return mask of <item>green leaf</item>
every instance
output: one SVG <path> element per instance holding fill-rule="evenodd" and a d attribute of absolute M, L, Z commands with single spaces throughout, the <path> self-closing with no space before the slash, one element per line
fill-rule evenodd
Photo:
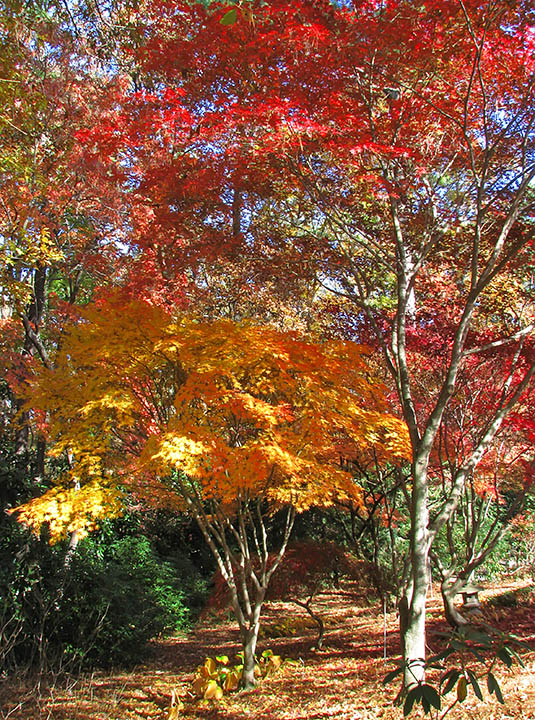
<path fill-rule="evenodd" d="M 444 664 L 443 662 L 435 661 L 427 661 L 426 664 L 426 668 L 429 669 L 436 669 L 440 670 L 444 669 Z"/>
<path fill-rule="evenodd" d="M 421 686 L 423 699 L 431 706 L 440 711 L 441 705 L 441 701 L 440 696 L 437 690 L 432 686 L 428 684 L 424 684 Z"/>
<path fill-rule="evenodd" d="M 483 696 L 476 676 L 471 670 L 467 670 L 467 674 L 475 694 L 479 700 L 483 700 Z"/>
<path fill-rule="evenodd" d="M 479 632 L 481 631 L 470 629 L 465 630 L 465 638 L 481 644 L 487 647 L 492 646 L 492 637 L 485 633 Z"/>
<path fill-rule="evenodd" d="M 406 697 L 403 709 L 404 716 L 409 715 L 413 708 L 415 702 L 421 700 L 422 695 L 421 690 L 421 686 L 417 685 L 409 691 Z"/>
<path fill-rule="evenodd" d="M 235 24 L 237 17 L 237 8 L 232 8 L 225 13 L 221 18 L 219 23 L 225 26 L 229 26 Z"/>
<path fill-rule="evenodd" d="M 428 664 L 435 663 L 439 663 L 443 660 L 447 658 L 455 652 L 454 648 L 450 647 L 444 648 L 444 650 L 437 654 L 433 655 L 428 658 Z M 450 640 L 450 635 L 443 634 L 446 639 Z"/>
<path fill-rule="evenodd" d="M 451 691 L 455 685 L 460 675 L 460 671 L 457 669 L 451 669 L 444 675 L 441 682 L 446 682 L 442 690 L 442 695 L 444 695 Z"/>
<path fill-rule="evenodd" d="M 401 667 L 398 667 L 394 670 L 390 672 L 383 678 L 382 683 L 385 685 L 389 683 L 396 677 L 401 674 L 403 670 L 403 666 L 399 666 Z"/>
<path fill-rule="evenodd" d="M 499 649 L 497 653 L 497 656 L 509 669 L 512 665 L 513 661 L 511 656 L 510 653 L 506 647 L 503 647 Z"/>
<path fill-rule="evenodd" d="M 487 684 L 488 690 L 490 694 L 495 694 L 498 701 L 502 704 L 504 704 L 504 699 L 499 685 L 493 673 L 489 672 L 487 676 Z"/>
<path fill-rule="evenodd" d="M 225 655 L 215 656 L 216 661 L 224 665 L 227 665 L 229 662 L 229 657 Z"/>
<path fill-rule="evenodd" d="M 424 695 L 422 695 L 421 702 L 422 707 L 424 714 L 429 714 L 431 710 L 431 706 L 430 704 Z"/>
<path fill-rule="evenodd" d="M 508 652 L 512 655 L 511 656 L 515 658 L 521 667 L 525 668 L 525 664 L 521 656 L 513 648 L 507 647 Z"/>
<path fill-rule="evenodd" d="M 484 659 L 480 653 L 479 650 L 481 649 L 485 649 L 486 648 L 476 647 L 466 647 L 465 649 L 469 651 L 479 662 L 484 663 Z"/>

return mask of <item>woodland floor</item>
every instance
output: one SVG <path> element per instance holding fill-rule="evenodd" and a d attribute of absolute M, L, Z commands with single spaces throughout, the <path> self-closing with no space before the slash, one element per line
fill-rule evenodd
<path fill-rule="evenodd" d="M 239 649 L 236 625 L 226 618 L 207 613 L 187 637 L 162 639 L 155 642 L 151 659 L 128 672 L 98 672 L 31 689 L 22 679 L 12 679 L 0 688 L 0 719 L 16 720 L 167 720 L 174 691 L 185 705 L 176 716 L 185 720 L 320 720 L 365 720 L 402 718 L 402 710 L 392 704 L 398 689 L 396 681 L 385 688 L 381 680 L 399 657 L 397 618 L 394 610 L 386 615 L 388 661 L 384 662 L 384 622 L 382 605 L 367 595 L 367 591 L 356 583 L 348 583 L 318 596 L 315 606 L 326 622 L 324 646 L 320 652 L 312 649 L 315 633 L 302 611 L 293 604 L 275 603 L 266 605 L 264 625 L 272 635 L 280 633 L 282 625 L 296 633 L 290 637 L 264 637 L 258 650 L 269 648 L 283 656 L 301 660 L 299 665 L 286 667 L 251 691 L 231 694 L 217 703 L 195 699 L 191 692 L 191 682 L 196 668 L 206 657 L 225 653 L 231 656 Z M 485 702 L 478 701 L 470 690 L 463 704 L 454 708 L 448 717 L 457 720 L 535 719 L 535 603 L 506 607 L 496 604 L 498 594 L 517 592 L 530 583 L 515 582 L 482 593 L 486 621 L 523 638 L 531 648 L 521 652 L 526 668 L 514 665 L 510 671 L 501 665 L 498 675 L 505 699 L 503 706 L 484 691 Z M 429 605 L 428 638 L 431 652 L 440 649 L 440 632 L 446 629 L 442 619 L 441 604 L 436 594 Z M 455 698 L 455 690 L 446 697 Z"/>

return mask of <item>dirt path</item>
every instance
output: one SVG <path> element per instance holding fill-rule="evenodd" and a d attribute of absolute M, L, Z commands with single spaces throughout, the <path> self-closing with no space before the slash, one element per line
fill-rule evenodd
<path fill-rule="evenodd" d="M 381 604 L 367 599 L 358 585 L 349 584 L 319 596 L 316 606 L 327 624 L 324 645 L 322 651 L 313 651 L 314 629 L 300 609 L 291 604 L 275 603 L 266 605 L 264 624 L 269 636 L 286 632 L 286 637 L 263 637 L 259 649 L 272 648 L 277 654 L 299 660 L 299 664 L 285 669 L 265 681 L 253 691 L 232 694 L 218 704 L 194 699 L 189 691 L 195 668 L 209 655 L 227 654 L 231 657 L 239 648 L 237 627 L 229 620 L 207 614 L 187 638 L 171 638 L 155 642 L 151 660 L 129 672 L 97 672 L 50 687 L 42 687 L 39 693 L 12 684 L 3 688 L 4 710 L 0 717 L 5 720 L 166 720 L 174 691 L 185 703 L 177 717 L 187 720 L 330 720 L 364 720 L 401 718 L 401 710 L 391 705 L 398 688 L 394 685 L 384 689 L 381 681 L 386 672 L 394 667 L 393 659 L 399 656 L 396 613 L 388 612 L 386 618 L 386 664 L 384 660 L 384 618 Z M 449 717 L 476 720 L 502 719 L 535 720 L 535 651 L 525 651 L 526 669 L 500 670 L 500 679 L 506 702 L 502 707 L 493 698 L 482 704 L 470 693 L 460 709 L 455 709 Z M 535 608 L 488 608 L 488 619 L 523 636 L 535 647 Z M 446 629 L 441 621 L 440 603 L 435 598 L 429 607 L 429 643 L 432 649 L 438 648 L 438 631 Z"/>

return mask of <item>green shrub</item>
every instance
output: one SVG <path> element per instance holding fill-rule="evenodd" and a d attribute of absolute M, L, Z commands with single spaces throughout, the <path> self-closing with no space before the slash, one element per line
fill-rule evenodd
<path fill-rule="evenodd" d="M 170 562 L 160 560 L 152 550 L 149 540 L 143 537 L 125 537 L 107 546 L 101 556 L 98 545 L 90 540 L 73 559 L 61 604 L 61 612 L 55 617 L 56 627 L 51 628 L 53 640 L 65 648 L 66 654 L 83 659 L 83 664 L 100 665 L 133 663 L 138 661 L 148 641 L 165 631 L 174 631 L 186 628 L 190 618 L 186 595 L 181 585 L 181 580 Z"/>
<path fill-rule="evenodd" d="M 147 647 L 147 641 L 163 632 L 184 630 L 204 603 L 207 583 L 197 568 L 199 559 L 196 554 L 195 530 L 190 521 L 177 514 L 149 512 L 128 512 L 121 518 L 103 523 L 99 531 L 81 541 L 69 558 L 67 541 L 50 547 L 45 524 L 38 539 L 5 512 L 25 501 L 45 487 L 40 479 L 39 452 L 17 453 L 12 439 L 0 433 L 0 666 L 5 673 L 27 667 L 42 671 L 136 662 Z M 47 478 L 53 478 L 59 464 L 66 460 L 47 461 Z M 0 382 L 0 401 L 4 389 Z"/>
<path fill-rule="evenodd" d="M 6 668 L 27 664 L 43 670 L 62 667 L 125 665 L 137 662 L 146 650 L 148 641 L 162 633 L 186 629 L 204 593 L 204 582 L 187 557 L 161 558 L 154 550 L 149 539 L 143 536 L 118 537 L 113 525 L 80 543 L 69 563 L 65 564 L 66 544 L 49 547 L 45 532 L 39 541 L 10 521 L 3 524 L 0 542 L 0 659 Z"/>

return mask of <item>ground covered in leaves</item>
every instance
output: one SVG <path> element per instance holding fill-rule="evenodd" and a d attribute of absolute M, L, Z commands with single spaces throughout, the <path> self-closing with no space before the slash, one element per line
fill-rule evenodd
<path fill-rule="evenodd" d="M 255 690 L 230 694 L 218 702 L 196 699 L 190 689 L 197 666 L 208 656 L 224 654 L 231 656 L 239 649 L 237 627 L 226 615 L 207 612 L 188 637 L 162 639 L 155 642 L 150 660 L 129 671 L 100 672 L 42 683 L 37 689 L 27 678 L 8 678 L 1 687 L 1 720 L 176 720 L 242 720 L 364 720 L 401 718 L 402 710 L 392 704 L 398 690 L 397 683 L 384 687 L 381 680 L 399 658 L 396 612 L 390 609 L 384 618 L 382 602 L 369 595 L 369 591 L 353 581 L 319 595 L 315 607 L 325 620 L 326 630 L 323 649 L 314 650 L 315 630 L 302 610 L 288 602 L 267 604 L 264 616 L 264 636 L 260 642 L 260 651 L 269 648 L 283 656 L 298 660 L 265 680 Z M 530 583 L 517 582 L 483 592 L 484 620 L 525 639 L 528 645 L 521 653 L 525 666 L 514 665 L 509 671 L 501 664 L 499 677 L 505 699 L 504 706 L 486 695 L 483 704 L 470 691 L 462 706 L 456 706 L 447 717 L 474 720 L 510 718 L 535 720 L 535 604 Z M 441 604 L 435 592 L 429 607 L 429 643 L 431 651 L 440 650 L 441 634 L 446 628 L 442 620 Z"/>

